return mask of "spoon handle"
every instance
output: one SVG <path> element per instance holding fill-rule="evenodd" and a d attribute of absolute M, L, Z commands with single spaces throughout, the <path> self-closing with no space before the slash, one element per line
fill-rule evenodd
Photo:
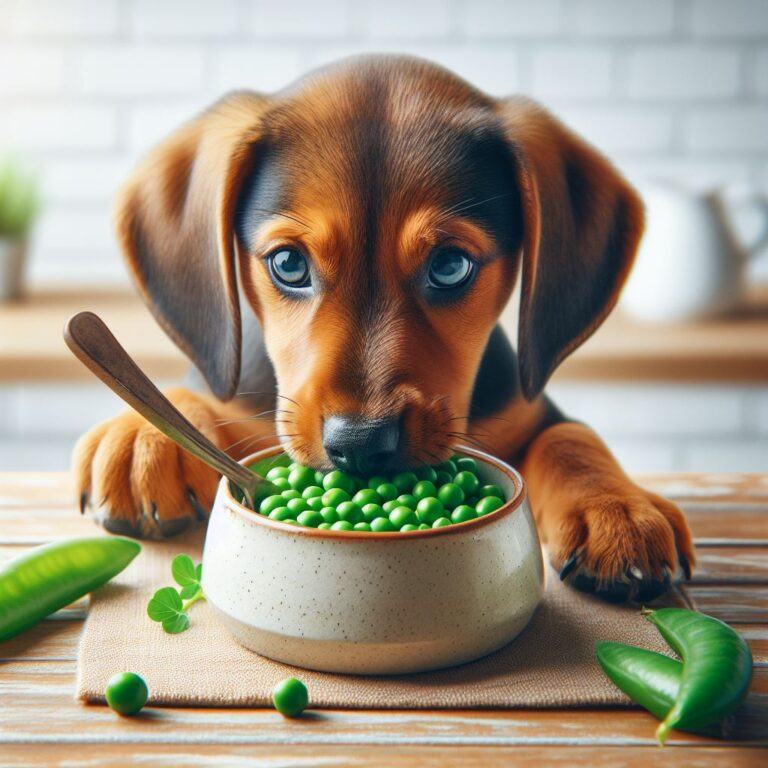
<path fill-rule="evenodd" d="M 64 341 L 77 358 L 122 399 L 178 445 L 233 481 L 245 494 L 253 507 L 253 500 L 271 485 L 223 452 L 188 421 L 154 385 L 120 344 L 99 316 L 89 310 L 73 315 L 64 328 Z"/>

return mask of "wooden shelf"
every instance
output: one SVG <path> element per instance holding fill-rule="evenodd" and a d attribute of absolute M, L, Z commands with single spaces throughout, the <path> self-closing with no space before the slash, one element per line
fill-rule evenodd
<path fill-rule="evenodd" d="M 768 300 L 758 296 L 739 316 L 693 323 L 662 326 L 637 324 L 616 312 L 584 346 L 562 364 L 553 378 L 557 381 L 679 381 L 768 382 Z M 114 291 L 46 291 L 35 292 L 23 301 L 0 306 L 0 381 L 10 382 L 33 381 L 89 380 L 93 377 L 71 354 L 64 344 L 61 333 L 65 321 L 78 310 L 91 309 L 102 316 L 122 343 L 151 377 L 160 380 L 178 379 L 186 372 L 188 363 L 156 323 L 147 309 L 134 294 Z"/>

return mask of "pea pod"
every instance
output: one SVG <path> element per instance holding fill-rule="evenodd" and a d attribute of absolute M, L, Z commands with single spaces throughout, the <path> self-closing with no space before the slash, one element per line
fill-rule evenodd
<path fill-rule="evenodd" d="M 672 707 L 666 714 L 655 734 L 662 745 L 671 728 L 698 729 L 720 721 L 734 710 L 746 693 L 752 673 L 752 658 L 748 647 L 742 638 L 726 624 L 714 618 L 692 611 L 675 608 L 664 608 L 646 613 L 647 617 L 658 629 L 666 641 L 684 662 L 679 690 Z"/>
<path fill-rule="evenodd" d="M 30 627 L 51 613 L 62 608 L 102 585 L 119 573 L 136 557 L 142 547 L 135 540 L 118 537 L 97 537 L 62 541 L 38 547 L 12 560 L 0 568 L 0 642 L 8 639 Z"/>

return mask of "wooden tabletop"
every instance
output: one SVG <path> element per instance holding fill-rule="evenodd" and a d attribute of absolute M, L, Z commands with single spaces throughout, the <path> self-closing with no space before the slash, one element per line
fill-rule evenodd
<path fill-rule="evenodd" d="M 84 706 L 74 699 L 77 642 L 88 607 L 85 600 L 63 610 L 26 633 L 0 645 L 0 765 L 12 767 L 53 765 L 84 766 L 155 764 L 178 766 L 427 766 L 474 766 L 489 768 L 500 764 L 598 766 L 755 766 L 768 764 L 768 474 L 764 475 L 671 475 L 640 478 L 643 484 L 676 500 L 686 511 L 697 541 L 700 565 L 692 583 L 685 587 L 684 596 L 704 611 L 731 623 L 750 643 L 756 664 L 749 698 L 738 714 L 728 739 L 717 740 L 673 731 L 666 748 L 657 747 L 653 737 L 656 721 L 645 711 L 621 708 L 570 710 L 453 711 L 318 711 L 296 721 L 286 720 L 272 710 L 154 708 L 135 718 L 120 718 L 104 706 Z M 11 557 L 43 542 L 95 532 L 89 518 L 78 515 L 69 499 L 66 475 L 50 473 L 0 474 L 0 559 Z M 179 673 L 183 676 L 183 659 L 178 659 Z"/>
<path fill-rule="evenodd" d="M 662 326 L 638 324 L 615 312 L 587 343 L 561 365 L 555 375 L 555 380 L 638 381 L 644 380 L 765 382 L 768 378 L 768 296 L 758 292 L 740 315 L 731 318 Z M 136 296 L 127 292 L 48 291 L 35 292 L 22 302 L 0 305 L 0 381 L 21 381 L 92 380 L 91 376 L 66 348 L 60 335 L 64 322 L 77 311 L 88 308 L 101 315 L 144 370 L 155 379 L 179 379 L 189 365 Z M 511 306 L 503 315 L 503 325 L 514 335 L 513 310 Z"/>

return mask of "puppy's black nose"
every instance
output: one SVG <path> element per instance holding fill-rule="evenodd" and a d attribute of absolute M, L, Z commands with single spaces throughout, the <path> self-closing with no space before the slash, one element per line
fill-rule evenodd
<path fill-rule="evenodd" d="M 357 474 L 365 474 L 385 470 L 393 466 L 397 457 L 400 432 L 398 419 L 366 419 L 357 417 L 334 415 L 325 418 L 323 426 L 323 445 L 331 461 L 338 469 Z"/>

